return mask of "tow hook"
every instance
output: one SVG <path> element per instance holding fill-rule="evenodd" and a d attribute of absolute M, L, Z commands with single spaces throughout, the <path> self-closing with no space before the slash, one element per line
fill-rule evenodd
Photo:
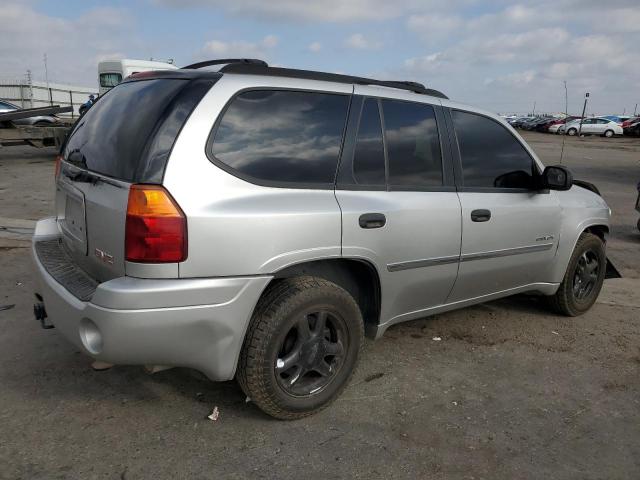
<path fill-rule="evenodd" d="M 54 325 L 46 322 L 47 316 L 44 304 L 42 300 L 43 300 L 41 295 L 36 293 L 35 296 L 38 301 L 34 303 L 33 309 L 34 313 L 35 319 L 40 322 L 42 329 L 51 329 L 56 327 Z"/>

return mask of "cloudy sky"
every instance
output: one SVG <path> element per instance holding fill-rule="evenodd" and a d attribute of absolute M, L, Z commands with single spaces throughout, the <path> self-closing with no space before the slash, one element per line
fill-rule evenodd
<path fill-rule="evenodd" d="M 631 112 L 640 100 L 640 0 L 542 0 L 522 2 L 503 0 L 307 0 L 134 0 L 122 1 L 64 0 L 3 0 L 0 9 L 0 79 L 23 76 L 28 68 L 36 79 L 44 79 L 43 53 L 48 55 L 49 80 L 92 87 L 97 84 L 97 61 L 110 58 L 173 58 L 179 66 L 203 59 L 242 56 L 262 58 L 280 66 L 331 71 L 390 79 L 416 80 L 446 93 L 451 98 L 499 112 L 525 112 L 533 110 L 555 112 L 564 110 L 564 79 L 568 85 L 570 112 L 579 111 L 585 90 L 591 92 L 589 112 L 598 114 Z"/>

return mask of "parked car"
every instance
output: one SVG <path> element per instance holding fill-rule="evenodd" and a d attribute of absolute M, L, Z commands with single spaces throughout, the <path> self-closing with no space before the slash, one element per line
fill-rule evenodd
<path fill-rule="evenodd" d="M 629 124 L 623 128 L 623 131 L 625 135 L 636 136 L 640 136 L 640 120 L 637 121 Z"/>
<path fill-rule="evenodd" d="M 523 125 L 522 124 L 533 119 L 533 117 L 530 117 L 526 116 L 524 117 L 520 117 L 510 122 L 509 123 L 515 128 L 519 128 Z"/>
<path fill-rule="evenodd" d="M 630 117 L 631 116 L 621 115 L 623 116 L 615 115 L 605 115 L 607 116 L 602 116 L 599 118 L 603 118 L 609 120 L 610 120 L 620 125 L 625 121 L 629 119 Z"/>
<path fill-rule="evenodd" d="M 570 116 L 557 120 L 547 127 L 547 132 L 552 133 L 562 133 L 561 127 L 567 123 L 572 122 L 580 119 L 580 117 L 574 116 Z"/>
<path fill-rule="evenodd" d="M 634 116 L 636 117 L 631 117 L 628 119 L 622 122 L 621 127 L 622 125 L 623 129 L 631 125 L 640 121 L 640 116 Z"/>
<path fill-rule="evenodd" d="M 207 67 L 145 73 L 118 84 L 78 120 L 59 156 L 56 171 L 56 216 L 36 223 L 32 249 L 40 283 L 34 312 L 42 322 L 49 321 L 83 353 L 107 363 L 191 367 L 216 380 L 236 379 L 252 402 L 271 416 L 284 419 L 300 418 L 324 408 L 346 388 L 359 358 L 364 332 L 376 339 L 394 324 L 523 292 L 545 295 L 556 311 L 569 316 L 584 314 L 595 302 L 605 277 L 610 208 L 594 190 L 577 186 L 565 166 L 544 166 L 526 142 L 504 121 L 492 113 L 453 102 L 441 93 L 411 82 L 387 82 L 344 75 L 277 68 L 255 63 L 227 63 L 215 72 Z"/>
<path fill-rule="evenodd" d="M 12 124 L 26 126 L 24 125 L 33 126 L 48 126 L 53 125 L 58 123 L 58 118 L 52 115 L 41 115 L 37 116 L 13 120 L 12 119 Z M 6 113 L 14 111 L 21 109 L 22 108 L 5 100 L 0 100 L 0 113 Z"/>
<path fill-rule="evenodd" d="M 546 121 L 548 117 L 535 117 L 521 123 L 520 126 L 521 129 L 529 131 L 534 130 L 538 124 Z"/>
<path fill-rule="evenodd" d="M 549 117 L 546 121 L 541 122 L 536 125 L 536 130 L 540 132 L 548 132 L 550 127 L 554 125 L 558 125 L 566 123 L 566 118 L 553 117 Z M 567 117 L 572 119 L 577 117 Z"/>
<path fill-rule="evenodd" d="M 566 129 L 566 134 L 570 136 L 576 135 L 580 132 L 584 135 L 601 135 L 609 138 L 615 135 L 621 135 L 624 133 L 622 127 L 615 122 L 604 118 L 589 118 L 582 120 L 582 126 L 580 130 L 580 120 L 575 120 L 564 125 L 558 130 L 563 133 Z"/>

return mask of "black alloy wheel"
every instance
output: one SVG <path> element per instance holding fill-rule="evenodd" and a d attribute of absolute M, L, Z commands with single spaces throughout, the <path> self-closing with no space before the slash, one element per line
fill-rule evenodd
<path fill-rule="evenodd" d="M 593 291 L 597 284 L 600 271 L 598 256 L 593 250 L 585 250 L 579 258 L 575 268 L 573 284 L 573 293 L 576 299 L 583 302 Z"/>
<path fill-rule="evenodd" d="M 348 342 L 345 322 L 335 314 L 322 310 L 302 315 L 299 320 L 287 333 L 280 347 L 278 357 L 274 365 L 276 378 L 279 386 L 290 395 L 298 397 L 311 395 L 320 391 L 328 385 L 336 376 L 343 364 L 345 348 L 345 343 Z"/>

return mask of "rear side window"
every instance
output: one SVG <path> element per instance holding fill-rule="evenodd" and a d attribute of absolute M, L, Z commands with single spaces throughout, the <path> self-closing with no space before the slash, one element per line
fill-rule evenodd
<path fill-rule="evenodd" d="M 480 115 L 454 110 L 452 116 L 461 156 L 463 175 L 464 187 L 501 188 L 531 188 L 535 166 L 532 158 L 518 140 L 504 126 L 489 118 Z"/>
<path fill-rule="evenodd" d="M 224 113 L 214 134 L 211 151 L 215 159 L 239 176 L 255 183 L 279 186 L 314 186 L 327 188 L 333 186 L 349 102 L 349 96 L 336 94 L 278 90 L 258 90 L 241 93 L 233 99 Z"/>
<path fill-rule="evenodd" d="M 372 186 L 385 186 L 385 166 L 384 149 L 378 103 L 377 99 L 369 98 L 366 99 L 363 107 L 358 129 L 354 154 L 353 165 L 353 177 L 356 184 Z"/>
<path fill-rule="evenodd" d="M 432 106 L 424 104 L 382 99 L 385 136 L 389 167 L 389 185 L 403 187 L 425 187 L 442 186 L 443 182 L 442 165 L 442 157 L 435 112 Z"/>
<path fill-rule="evenodd" d="M 155 183 L 161 180 L 168 153 L 182 124 L 210 85 L 193 85 L 185 95 L 177 95 L 189 81 L 172 79 L 154 79 L 119 84 L 98 100 L 77 123 L 65 145 L 63 155 L 66 160 L 80 167 L 111 177 L 129 182 L 140 181 Z M 145 150 L 148 144 L 155 147 L 151 151 Z"/>

